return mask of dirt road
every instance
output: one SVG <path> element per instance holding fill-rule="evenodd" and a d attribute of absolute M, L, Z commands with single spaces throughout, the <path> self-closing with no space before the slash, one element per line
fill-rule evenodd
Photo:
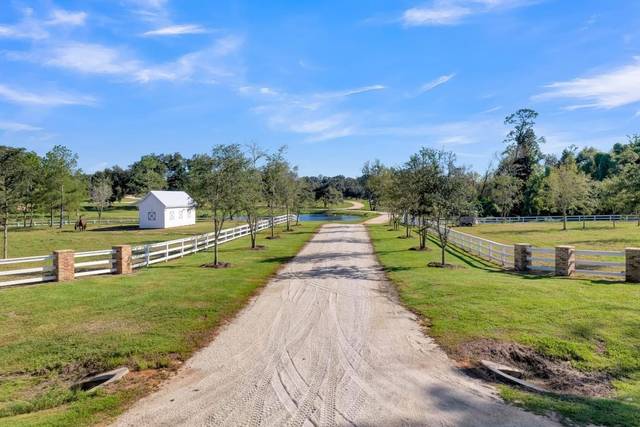
<path fill-rule="evenodd" d="M 309 244 L 267 286 L 259 296 L 204 349 L 194 356 L 176 378 L 168 381 L 160 391 L 139 402 L 116 423 L 122 426 L 160 425 L 343 426 L 555 426 L 552 421 L 503 404 L 496 396 L 493 389 L 459 373 L 441 350 L 421 330 L 414 316 L 398 304 L 376 261 L 364 225 L 324 225 Z"/>
<path fill-rule="evenodd" d="M 347 201 L 352 204 L 350 205 L 352 206 L 345 208 L 348 210 L 359 210 L 364 209 L 365 205 L 361 202 L 355 201 Z"/>

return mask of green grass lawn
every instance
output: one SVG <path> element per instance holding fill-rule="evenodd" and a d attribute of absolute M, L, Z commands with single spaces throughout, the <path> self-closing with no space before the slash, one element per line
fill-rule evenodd
<path fill-rule="evenodd" d="M 640 247 L 640 227 L 637 227 L 635 222 L 618 222 L 614 228 L 611 222 L 586 222 L 586 229 L 582 230 L 582 223 L 570 222 L 566 231 L 562 231 L 562 223 L 526 223 L 504 224 L 484 224 L 471 227 L 458 227 L 456 230 L 506 244 L 519 243 L 529 243 L 535 246 L 544 247 L 552 247 L 556 245 L 574 245 L 579 249 L 621 250 L 627 247 Z"/>
<path fill-rule="evenodd" d="M 427 268 L 427 262 L 439 260 L 439 249 L 431 241 L 432 252 L 408 251 L 417 244 L 417 239 L 398 239 L 403 231 L 388 231 L 388 226 L 369 226 L 374 247 L 391 280 L 397 285 L 401 299 L 408 307 L 423 316 L 429 326 L 429 333 L 452 357 L 460 357 L 462 348 L 483 339 L 520 343 L 552 359 L 569 361 L 572 366 L 584 372 L 606 372 L 614 378 L 615 395 L 608 399 L 588 398 L 569 399 L 534 395 L 506 387 L 502 388 L 503 397 L 528 409 L 540 412 L 554 411 L 581 424 L 640 426 L 640 286 L 631 284 L 513 274 L 502 271 L 484 262 L 453 249 L 447 254 L 448 262 L 463 267 L 458 269 Z"/>
<path fill-rule="evenodd" d="M 103 423 L 124 410 L 131 402 L 150 390 L 151 385 L 213 337 L 213 332 L 224 320 L 233 316 L 281 265 L 283 261 L 293 257 L 321 224 L 308 222 L 295 228 L 294 232 L 281 232 L 282 239 L 266 241 L 259 237 L 259 243 L 267 246 L 266 250 L 256 251 L 247 250 L 249 239 L 243 238 L 221 246 L 221 260 L 232 263 L 232 268 L 219 270 L 200 268 L 202 264 L 211 260 L 211 253 L 200 253 L 178 260 L 141 270 L 130 276 L 104 276 L 65 283 L 6 289 L 0 291 L 0 426 L 72 426 Z M 93 395 L 82 392 L 72 393 L 66 387 L 86 374 L 111 369 L 124 365 L 135 371 L 119 384 Z"/>
<path fill-rule="evenodd" d="M 66 226 L 61 229 L 45 227 L 30 229 L 11 229 L 9 233 L 9 257 L 17 257 L 48 254 L 55 250 L 70 249 L 77 251 L 108 249 L 117 244 L 129 244 L 134 245 L 176 239 L 214 231 L 211 222 L 199 222 L 194 225 L 165 229 L 139 229 L 135 226 L 119 225 L 89 225 L 85 232 L 76 232 L 72 226 Z M 245 223 L 243 222 L 225 221 L 224 228 L 231 227 Z"/>

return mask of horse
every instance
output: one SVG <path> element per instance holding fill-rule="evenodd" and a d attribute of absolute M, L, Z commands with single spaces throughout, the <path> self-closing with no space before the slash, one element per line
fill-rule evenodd
<path fill-rule="evenodd" d="M 87 221 L 81 216 L 75 224 L 75 226 L 74 228 L 77 232 L 78 230 L 82 231 L 85 231 L 87 227 Z"/>

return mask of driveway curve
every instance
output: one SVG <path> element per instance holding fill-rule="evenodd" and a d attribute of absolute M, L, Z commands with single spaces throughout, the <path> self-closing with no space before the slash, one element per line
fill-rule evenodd
<path fill-rule="evenodd" d="M 323 226 L 310 242 L 218 336 L 213 342 L 190 359 L 176 376 L 155 393 L 140 401 L 115 423 L 119 426 L 165 425 L 212 426 L 230 425 L 274 426 L 556 426 L 554 422 L 502 403 L 491 387 L 462 375 L 433 341 L 423 333 L 415 316 L 400 306 L 375 257 L 364 225 L 331 224 Z"/>

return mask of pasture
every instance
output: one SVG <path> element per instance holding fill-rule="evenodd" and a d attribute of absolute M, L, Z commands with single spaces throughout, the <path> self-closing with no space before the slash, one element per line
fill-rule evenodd
<path fill-rule="evenodd" d="M 0 290 L 0 424 L 10 426 L 55 425 L 89 425 L 105 423 L 136 399 L 152 390 L 157 383 L 214 336 L 216 328 L 235 314 L 281 265 L 296 254 L 320 224 L 310 222 L 296 227 L 293 232 L 280 232 L 280 239 L 259 242 L 267 247 L 263 250 L 248 250 L 249 239 L 245 237 L 220 246 L 221 260 L 232 263 L 229 269 L 204 269 L 200 265 L 211 261 L 211 253 L 203 252 L 170 262 L 143 269 L 130 276 L 105 276 L 60 283 Z M 134 371 L 122 382 L 94 394 L 68 391 L 68 385 L 89 373 L 105 371 L 124 364 Z M 186 228 L 179 233 L 191 234 L 195 231 Z M 131 235 L 126 232 L 122 237 L 131 242 Z"/>
<path fill-rule="evenodd" d="M 640 309 L 640 285 L 529 275 L 512 274 L 454 248 L 449 249 L 447 261 L 457 267 L 453 269 L 429 268 L 427 262 L 438 261 L 439 249 L 433 241 L 429 241 L 430 251 L 422 252 L 408 250 L 417 245 L 417 238 L 401 239 L 402 231 L 389 231 L 386 225 L 369 227 L 375 250 L 389 277 L 397 287 L 402 302 L 424 319 L 429 333 L 449 355 L 464 363 L 470 358 L 486 357 L 485 350 L 496 343 L 515 343 L 533 350 L 536 354 L 556 363 L 567 363 L 579 373 L 611 378 L 612 393 L 604 397 L 560 397 L 534 395 L 507 387 L 502 388 L 502 396 L 513 403 L 538 412 L 554 411 L 580 424 L 640 426 Z M 563 236 L 580 236 L 582 229 L 565 233 L 556 230 L 561 224 L 523 224 L 522 230 L 532 230 L 528 237 L 539 236 L 539 240 L 523 239 L 549 247 L 554 239 L 563 243 L 572 242 Z M 628 224 L 612 237 L 609 229 L 594 228 L 590 236 L 579 241 L 574 237 L 575 244 L 585 246 L 584 242 L 614 239 L 616 245 L 625 240 L 625 234 L 640 234 L 634 225 Z M 522 235 L 504 232 L 505 227 L 514 228 L 519 226 L 484 226 L 460 229 L 467 232 L 490 229 L 504 231 L 486 233 L 484 237 L 507 242 L 509 237 L 515 241 L 523 240 Z"/>
<path fill-rule="evenodd" d="M 621 250 L 627 247 L 640 247 L 640 229 L 635 222 L 617 222 L 614 229 L 612 222 L 599 221 L 597 222 L 586 222 L 586 229 L 582 228 L 582 222 L 569 222 L 567 231 L 562 230 L 562 223 L 553 222 L 531 223 L 496 224 L 482 224 L 471 227 L 455 227 L 456 230 L 483 238 L 506 244 L 527 243 L 541 247 L 552 247 L 558 245 L 573 245 L 580 249 L 609 250 Z"/>
<path fill-rule="evenodd" d="M 134 245 L 188 237 L 213 231 L 212 222 L 206 221 L 189 226 L 164 229 L 140 229 L 135 225 L 98 225 L 90 224 L 85 232 L 75 231 L 72 225 L 65 226 L 61 229 L 45 227 L 18 229 L 12 229 L 9 234 L 9 257 L 18 257 L 36 255 L 45 255 L 50 253 L 54 250 L 65 249 L 72 249 L 76 251 L 107 249 L 114 245 L 121 244 L 129 244 Z M 224 228 L 232 227 L 243 223 L 237 221 L 225 221 Z"/>

